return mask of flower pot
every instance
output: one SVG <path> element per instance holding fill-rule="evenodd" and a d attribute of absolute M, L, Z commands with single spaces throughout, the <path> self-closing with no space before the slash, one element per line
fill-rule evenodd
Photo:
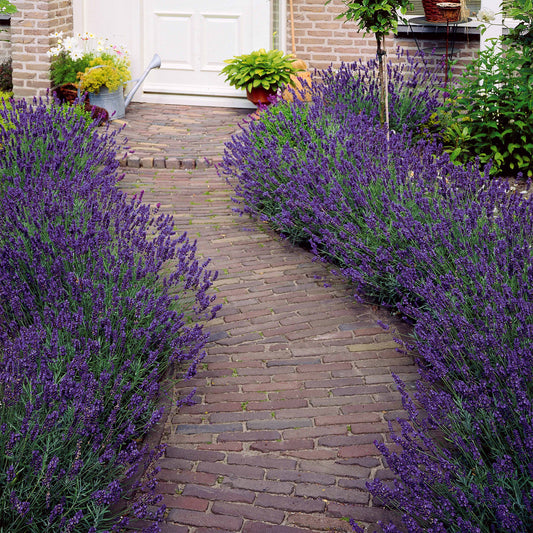
<path fill-rule="evenodd" d="M 80 99 L 80 93 L 77 87 L 73 84 L 63 84 L 63 85 L 52 88 L 52 91 L 62 104 L 74 105 L 75 102 Z M 85 99 L 85 101 L 81 102 L 84 107 L 85 111 L 90 112 L 93 118 L 99 118 L 99 124 L 105 123 L 108 119 L 108 111 L 96 105 L 91 105 L 88 99 Z"/>
<path fill-rule="evenodd" d="M 247 96 L 248 100 L 252 102 L 255 106 L 264 105 L 268 105 L 271 103 L 269 97 L 275 95 L 277 91 L 273 90 L 267 90 L 262 87 L 256 87 L 251 89 L 253 91 L 246 91 Z"/>
<path fill-rule="evenodd" d="M 450 22 L 456 22 L 459 20 L 460 12 L 460 1 L 454 2 L 448 2 L 451 3 L 456 3 L 458 6 L 454 13 L 449 10 L 444 10 L 440 8 L 437 4 L 442 2 L 442 0 L 422 0 L 426 20 L 429 22 L 443 23 Z"/>
<path fill-rule="evenodd" d="M 118 119 L 124 117 L 125 113 L 125 108 L 124 91 L 122 87 L 114 91 L 109 91 L 108 87 L 101 87 L 98 93 L 88 92 L 91 105 L 100 107 L 106 110 L 108 113 L 110 120 Z"/>

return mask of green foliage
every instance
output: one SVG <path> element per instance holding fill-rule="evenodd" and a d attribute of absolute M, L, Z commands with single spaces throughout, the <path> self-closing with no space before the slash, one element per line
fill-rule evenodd
<path fill-rule="evenodd" d="M 8 0 L 0 0 L 0 14 L 12 14 L 17 12 L 17 8 Z"/>
<path fill-rule="evenodd" d="M 114 90 L 131 79 L 130 70 L 130 60 L 127 50 L 120 46 L 113 45 L 106 39 L 99 38 L 91 33 L 80 34 L 75 37 L 64 37 L 62 32 L 56 32 L 50 36 L 56 39 L 56 44 L 46 53 L 51 57 L 50 74 L 54 85 L 73 84 L 91 92 L 98 92 L 101 86 L 107 86 L 110 90 Z M 101 70 L 95 73 L 94 70 Z"/>
<path fill-rule="evenodd" d="M 225 81 L 237 88 L 244 88 L 250 91 L 256 87 L 261 87 L 267 90 L 275 91 L 281 86 L 285 84 L 291 83 L 291 75 L 299 71 L 292 63 L 296 60 L 290 55 L 284 55 L 282 51 L 278 50 L 271 50 L 267 52 L 264 48 L 250 53 L 234 57 L 231 59 L 225 60 L 226 66 L 222 69 L 220 74 L 226 75 Z"/>
<path fill-rule="evenodd" d="M 533 47 L 533 0 L 503 0 L 502 5 L 506 17 L 511 18 L 519 22 L 514 28 L 510 28 L 508 36 L 504 37 L 504 41 L 508 44 L 516 44 L 520 46 Z"/>
<path fill-rule="evenodd" d="M 398 14 L 405 14 L 408 9 L 413 7 L 410 0 L 361 0 L 357 1 L 343 0 L 347 10 L 336 18 L 344 17 L 349 21 L 353 21 L 363 30 L 365 35 L 370 32 L 380 36 L 384 36 L 391 32 L 396 33 L 399 19 Z M 328 0 L 325 4 L 329 4 L 332 0 Z"/>
<path fill-rule="evenodd" d="M 80 81 L 81 89 L 94 93 L 98 93 L 101 87 L 105 86 L 111 91 L 115 91 L 131 79 L 129 68 L 130 65 L 128 60 L 122 60 L 107 54 L 104 54 L 91 60 L 87 68 L 79 73 L 78 77 Z"/>
<path fill-rule="evenodd" d="M 75 84 L 78 80 L 77 76 L 79 72 L 84 72 L 86 68 L 88 68 L 93 56 L 91 55 L 87 55 L 76 60 L 73 60 L 65 50 L 55 57 L 51 64 L 51 69 L 50 73 L 53 84 L 57 86 L 69 83 Z"/>
<path fill-rule="evenodd" d="M 450 98 L 440 110 L 439 117 L 444 126 L 443 139 L 446 150 L 454 161 L 464 163 L 478 157 L 483 164 L 493 160 L 491 174 L 502 176 L 515 176 L 520 171 L 529 177 L 533 177 L 533 70 L 530 56 L 516 47 L 510 47 L 503 53 L 495 42 L 488 49 L 480 52 L 478 59 L 469 65 L 457 83 L 450 87 Z"/>
<path fill-rule="evenodd" d="M 0 109 L 12 110 L 11 99 L 14 93 L 0 91 Z M 0 127 L 4 127 L 6 129 L 10 129 L 13 125 L 3 120 L 5 119 L 0 118 Z"/>

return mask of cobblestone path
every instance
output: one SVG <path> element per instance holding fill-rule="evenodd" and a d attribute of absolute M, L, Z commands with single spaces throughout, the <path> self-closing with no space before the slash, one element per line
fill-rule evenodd
<path fill-rule="evenodd" d="M 396 351 L 393 336 L 376 325 L 377 318 L 401 328 L 389 315 L 355 300 L 348 284 L 331 274 L 326 264 L 312 261 L 311 254 L 284 241 L 266 227 L 253 220 L 233 214 L 229 187 L 212 168 L 181 169 L 163 168 L 128 168 L 120 187 L 129 193 L 144 191 L 144 201 L 154 204 L 160 202 L 163 210 L 174 215 L 177 228 L 197 240 L 201 254 L 212 259 L 212 267 L 220 272 L 215 286 L 222 311 L 210 325 L 211 339 L 204 362 L 195 379 L 175 385 L 174 398 L 182 397 L 196 387 L 196 405 L 169 412 L 161 435 L 168 448 L 160 461 L 159 488 L 169 509 L 163 531 L 169 533 L 237 532 L 250 533 L 351 532 L 346 516 L 368 525 L 368 531 L 374 531 L 377 520 L 388 516 L 383 509 L 373 506 L 364 483 L 369 479 L 388 476 L 372 441 L 388 439 L 388 421 L 397 417 L 402 407 L 391 376 L 392 371 L 410 383 L 417 375 L 411 358 Z M 221 147 L 210 145 L 208 134 L 204 141 L 215 154 Z M 225 116 L 228 121 L 243 116 L 239 111 Z"/>

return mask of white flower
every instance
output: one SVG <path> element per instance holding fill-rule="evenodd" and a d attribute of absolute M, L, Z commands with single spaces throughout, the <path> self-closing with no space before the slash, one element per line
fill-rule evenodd
<path fill-rule="evenodd" d="M 51 57 L 59 55 L 62 50 L 62 47 L 58 46 L 54 47 L 53 47 L 48 51 L 46 53 L 48 57 Z"/>
<path fill-rule="evenodd" d="M 495 18 L 495 14 L 492 10 L 486 9 L 481 9 L 477 14 L 477 18 L 479 21 L 491 23 Z"/>
<path fill-rule="evenodd" d="M 69 53 L 70 58 L 75 61 L 82 58 L 84 54 L 83 50 L 80 48 L 73 48 Z"/>
<path fill-rule="evenodd" d="M 53 38 L 62 39 L 63 35 L 63 31 L 59 31 L 58 33 L 57 31 L 49 35 L 50 38 Z"/>
<path fill-rule="evenodd" d="M 76 48 L 78 44 L 76 39 L 72 37 L 66 37 L 63 42 L 63 46 L 66 50 L 70 50 Z"/>

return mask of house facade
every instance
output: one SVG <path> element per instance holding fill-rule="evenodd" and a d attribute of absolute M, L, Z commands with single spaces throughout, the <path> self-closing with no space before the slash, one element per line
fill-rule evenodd
<path fill-rule="evenodd" d="M 126 46 L 130 50 L 133 78 L 139 76 L 156 52 L 162 59 L 161 69 L 152 71 L 134 98 L 138 101 L 207 105 L 248 106 L 243 93 L 228 86 L 218 74 L 226 58 L 260 48 L 280 48 L 287 52 L 295 51 L 297 56 L 307 62 L 310 69 L 320 68 L 360 59 L 366 60 L 375 56 L 375 40 L 373 35 L 364 36 L 353 24 L 336 18 L 343 10 L 343 0 L 332 0 L 328 5 L 322 0 L 206 0 L 13 0 L 19 12 L 12 16 L 10 26 L 10 42 L 0 44 L 0 51 L 12 55 L 14 97 L 30 97 L 45 93 L 50 86 L 48 50 L 53 43 L 49 34 L 60 30 L 67 34 L 90 32 Z M 419 0 L 417 9 L 409 15 L 410 22 L 400 26 L 398 35 L 386 40 L 389 55 L 399 46 L 413 53 L 422 48 L 436 69 L 441 68 L 446 41 L 459 67 L 472 60 L 487 35 L 480 37 L 477 18 L 453 28 L 425 24 Z M 471 7 L 489 9 L 496 13 L 499 9 L 499 0 L 472 0 Z M 501 25 L 494 25 L 488 34 L 501 32 Z"/>

